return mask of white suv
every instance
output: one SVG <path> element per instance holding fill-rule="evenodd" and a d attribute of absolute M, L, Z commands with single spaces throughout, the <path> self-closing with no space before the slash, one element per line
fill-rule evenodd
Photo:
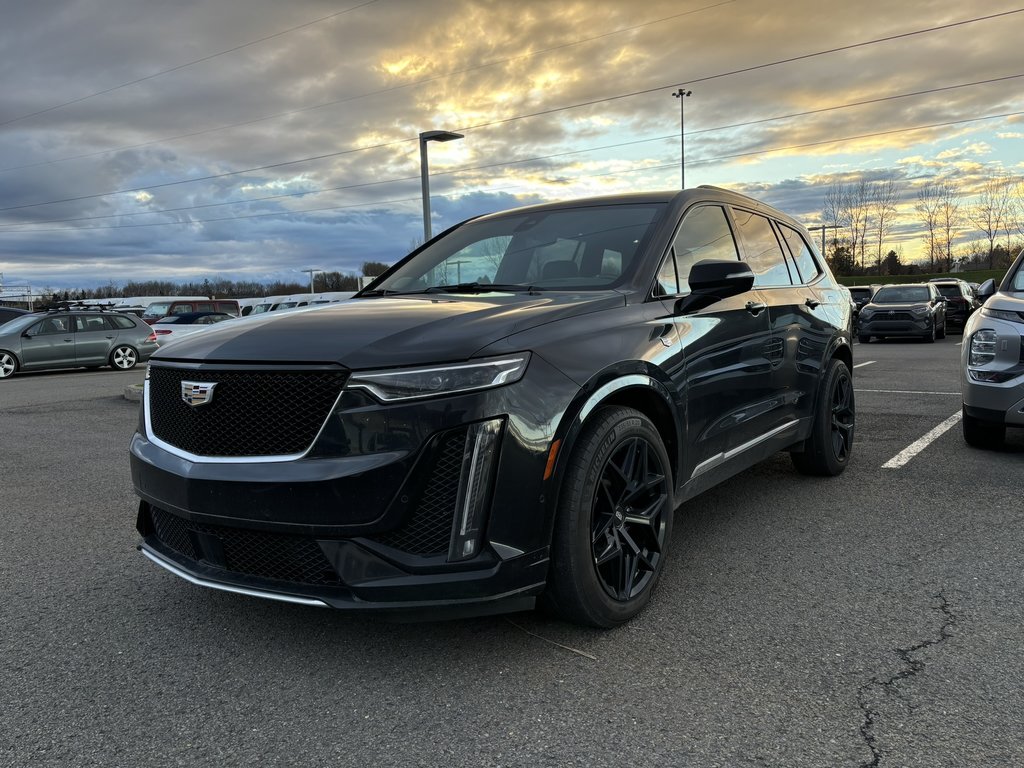
<path fill-rule="evenodd" d="M 1022 251 L 1006 273 L 997 292 L 993 280 L 984 282 L 977 293 L 984 302 L 982 308 L 971 316 L 964 329 L 962 351 L 963 435 L 968 444 L 978 447 L 992 448 L 1000 446 L 1004 440 L 1006 427 L 1024 428 L 1024 251 Z"/>

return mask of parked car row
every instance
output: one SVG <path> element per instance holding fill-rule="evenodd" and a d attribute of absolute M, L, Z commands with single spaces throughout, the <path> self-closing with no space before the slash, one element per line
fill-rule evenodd
<path fill-rule="evenodd" d="M 850 291 L 856 305 L 855 318 L 858 340 L 862 343 L 869 343 L 872 338 L 883 339 L 890 337 L 917 337 L 929 343 L 945 337 L 947 330 L 963 330 L 968 318 L 982 305 L 969 283 L 955 278 L 934 278 L 926 283 L 909 283 L 850 287 Z"/>

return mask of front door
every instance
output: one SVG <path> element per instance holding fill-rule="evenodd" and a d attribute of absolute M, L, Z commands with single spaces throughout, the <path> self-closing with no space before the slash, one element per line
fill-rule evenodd
<path fill-rule="evenodd" d="M 50 367 L 75 366 L 75 342 L 73 330 L 71 326 L 71 316 L 66 314 L 54 314 L 43 319 L 26 330 L 22 338 L 21 362 L 24 369 Z"/>

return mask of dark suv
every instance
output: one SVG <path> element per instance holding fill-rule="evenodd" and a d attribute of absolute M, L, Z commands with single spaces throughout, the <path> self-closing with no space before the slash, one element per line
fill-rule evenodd
<path fill-rule="evenodd" d="M 954 327 L 962 331 L 968 319 L 981 305 L 969 284 L 965 281 L 954 278 L 933 278 L 929 281 L 934 284 L 940 293 L 945 299 L 945 319 L 947 326 Z"/>
<path fill-rule="evenodd" d="M 913 284 L 892 284 L 883 286 L 876 291 L 870 302 L 860 310 L 857 331 L 860 343 L 869 343 L 872 337 L 883 339 L 890 337 L 917 337 L 932 343 L 938 338 L 945 338 L 946 331 L 945 301 L 933 282 Z"/>
<path fill-rule="evenodd" d="M 541 600 L 568 620 L 605 627 L 625 622 L 645 605 L 665 564 L 676 506 L 780 450 L 791 452 L 798 471 L 836 476 L 849 462 L 855 428 L 849 302 L 798 222 L 745 196 L 705 187 L 680 192 L 615 196 L 519 209 L 467 220 L 423 245 L 348 302 L 292 313 L 272 313 L 224 324 L 160 350 L 150 363 L 140 424 L 130 448 L 142 552 L 156 563 L 195 584 L 292 602 L 360 611 L 426 611 L 426 616 L 522 610 Z"/>

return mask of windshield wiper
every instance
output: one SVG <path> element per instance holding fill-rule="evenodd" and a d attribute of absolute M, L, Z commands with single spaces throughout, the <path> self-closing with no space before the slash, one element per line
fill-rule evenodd
<path fill-rule="evenodd" d="M 476 282 L 469 282 L 450 285 L 431 286 L 421 292 L 426 293 L 473 293 L 496 292 L 524 292 L 531 293 L 538 292 L 543 289 L 532 286 L 519 284 L 486 283 Z"/>

